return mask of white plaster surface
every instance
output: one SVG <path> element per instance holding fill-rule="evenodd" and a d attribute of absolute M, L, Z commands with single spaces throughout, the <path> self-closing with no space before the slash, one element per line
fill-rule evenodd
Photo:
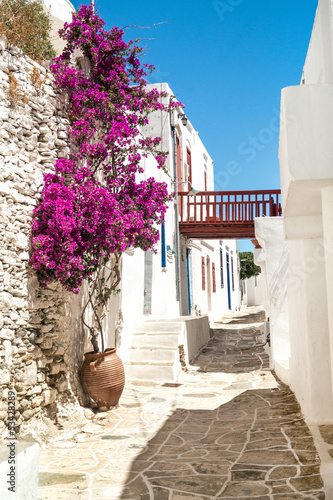
<path fill-rule="evenodd" d="M 10 464 L 8 464 L 8 449 L 6 445 L 0 445 L 0 473 L 1 495 L 2 500 L 37 500 L 38 476 L 40 449 L 38 443 L 34 443 L 22 441 L 16 441 L 15 447 L 16 449 L 15 478 L 15 492 L 8 490 L 7 483 Z"/>
<path fill-rule="evenodd" d="M 332 385 L 333 383 L 333 306 L 333 279 L 332 281 L 333 273 L 333 186 L 322 189 L 322 208 L 323 214 L 324 242 L 325 261 L 326 281 L 327 303 L 328 311 L 329 339 L 331 355 L 331 369 Z"/>
<path fill-rule="evenodd" d="M 320 0 L 318 7 L 307 57 L 304 68 L 301 85 L 282 90 L 281 111 L 280 156 L 283 213 L 286 239 L 291 240 L 288 286 L 291 361 L 290 366 L 291 386 L 302 406 L 303 412 L 310 423 L 333 423 L 332 364 L 333 325 L 332 256 L 332 207 L 333 184 L 332 165 L 333 152 L 331 111 L 333 106 L 333 67 L 332 0 Z"/>
<path fill-rule="evenodd" d="M 327 82 L 333 83 L 332 77 L 333 73 L 332 62 L 332 47 L 331 43 L 332 37 L 332 0 L 319 0 L 310 43 L 303 72 L 302 80 L 303 80 L 305 84 L 311 84 Z"/>
<path fill-rule="evenodd" d="M 185 324 L 185 329 L 184 336 L 185 334 L 184 344 L 186 359 L 188 365 L 197 355 L 199 351 L 210 339 L 210 328 L 208 316 L 204 316 L 202 317 L 190 318 L 186 319 Z"/>
<path fill-rule="evenodd" d="M 52 16 L 62 21 L 67 23 L 71 22 L 72 18 L 72 13 L 75 12 L 75 8 L 72 3 L 68 0 L 41 0 Z"/>
<path fill-rule="evenodd" d="M 322 236 L 321 209 L 321 188 L 333 184 L 332 171 L 333 143 L 331 139 L 333 132 L 333 124 L 331 118 L 331 109 L 333 109 L 333 84 L 319 84 L 317 85 L 302 85 L 283 89 L 281 103 L 280 161 L 281 175 L 282 201 L 285 222 L 286 238 L 291 239 L 297 239 Z"/>
<path fill-rule="evenodd" d="M 270 318 L 271 347 L 272 365 L 277 374 L 285 383 L 289 384 L 289 369 L 290 347 L 287 294 L 287 288 L 289 257 L 289 243 L 284 241 L 283 236 L 283 218 L 273 217 L 271 218 L 257 218 L 255 221 L 255 230 L 256 238 L 262 248 L 260 255 L 260 259 L 256 259 L 256 264 L 262 266 L 263 277 L 266 277 L 266 287 L 268 295 L 269 307 L 266 311 L 266 316 Z M 267 302 L 262 305 L 267 306 Z"/>
<path fill-rule="evenodd" d="M 290 329 L 291 355 L 291 386 L 302 406 L 303 412 L 309 422 L 320 424 L 332 422 L 333 407 L 330 352 L 327 301 L 326 300 L 326 283 L 325 268 L 323 261 L 319 261 L 316 257 L 318 250 L 324 246 L 322 240 L 311 239 L 298 242 L 292 242 L 291 247 L 288 297 L 289 301 Z"/>

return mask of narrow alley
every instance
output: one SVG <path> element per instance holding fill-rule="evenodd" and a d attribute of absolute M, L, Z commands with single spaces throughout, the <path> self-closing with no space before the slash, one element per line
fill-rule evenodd
<path fill-rule="evenodd" d="M 257 499 L 264 500 L 325 499 L 319 460 L 310 432 L 303 419 L 293 393 L 284 385 L 275 379 L 268 366 L 269 360 L 263 345 L 263 312 L 255 308 L 249 316 L 239 313 L 213 326 L 214 335 L 187 371 L 182 373 L 178 384 L 136 385 L 128 382 L 119 409 L 103 413 L 85 409 L 80 416 L 59 419 L 62 428 L 41 452 L 38 500 L 95 500 L 100 499 L 155 500 L 180 500 Z"/>

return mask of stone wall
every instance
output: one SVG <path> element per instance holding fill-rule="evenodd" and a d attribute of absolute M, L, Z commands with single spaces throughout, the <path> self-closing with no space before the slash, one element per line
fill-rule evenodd
<path fill-rule="evenodd" d="M 67 401 L 76 394 L 83 402 L 85 395 L 81 392 L 78 376 L 78 369 L 82 359 L 83 343 L 79 325 L 79 306 L 82 299 L 65 292 L 56 282 L 45 289 L 40 288 L 33 272 L 28 266 L 31 217 L 43 185 L 43 174 L 53 171 L 55 159 L 68 156 L 69 150 L 66 130 L 69 123 L 66 117 L 64 97 L 55 94 L 52 84 L 52 76 L 49 71 L 35 63 L 15 47 L 7 45 L 5 40 L 0 39 L 0 236 L 1 240 L 0 255 L 0 432 L 4 431 L 7 411 L 7 391 L 14 388 L 17 393 L 17 432 L 23 423 L 48 411 L 52 413 L 57 399 L 64 395 Z"/>

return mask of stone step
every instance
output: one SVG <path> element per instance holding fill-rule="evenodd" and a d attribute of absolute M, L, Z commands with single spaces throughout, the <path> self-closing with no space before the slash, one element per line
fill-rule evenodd
<path fill-rule="evenodd" d="M 179 343 L 179 337 L 178 333 L 162 334 L 152 332 L 148 333 L 137 333 L 133 335 L 132 342 L 132 347 L 178 347 Z"/>
<path fill-rule="evenodd" d="M 136 333 L 159 333 L 168 334 L 181 333 L 184 327 L 182 321 L 157 321 L 151 320 L 149 321 L 145 321 L 137 325 L 136 329 Z"/>
<path fill-rule="evenodd" d="M 133 363 L 124 363 L 125 371 L 125 375 L 127 379 L 144 381 L 169 382 L 176 382 L 181 369 L 180 363 L 165 362 L 163 363 Z"/>
<path fill-rule="evenodd" d="M 176 348 L 170 347 L 150 347 L 146 346 L 142 347 L 135 347 L 131 346 L 133 347 L 129 350 L 129 362 L 143 362 L 147 363 L 154 362 L 165 362 L 163 361 L 171 362 L 176 362 L 179 358 L 179 351 L 177 346 Z"/>

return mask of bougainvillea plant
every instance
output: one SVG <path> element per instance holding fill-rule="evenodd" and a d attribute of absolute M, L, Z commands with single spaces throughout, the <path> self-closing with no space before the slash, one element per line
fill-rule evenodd
<path fill-rule="evenodd" d="M 159 238 L 158 224 L 162 222 L 170 198 L 166 183 L 158 182 L 152 177 L 142 181 L 142 157 L 154 155 L 159 169 L 165 169 L 166 154 L 159 150 L 160 138 L 143 137 L 139 129 L 149 123 L 149 115 L 152 111 L 161 110 L 168 112 L 181 104 L 175 101 L 166 105 L 161 102 L 166 95 L 154 89 L 146 90 L 146 77 L 154 68 L 149 65 L 142 65 L 139 59 L 142 49 L 133 41 L 123 41 L 124 31 L 115 27 L 109 31 L 104 30 L 104 21 L 93 11 L 92 7 L 83 6 L 73 16 L 73 20 L 58 33 L 67 43 L 61 55 L 54 60 L 51 67 L 57 89 L 68 95 L 69 131 L 72 152 L 69 159 L 58 159 L 55 164 L 55 173 L 45 175 L 41 201 L 35 210 L 32 226 L 32 254 L 30 263 L 36 272 L 42 286 L 56 279 L 68 290 L 78 294 L 84 280 L 89 281 L 89 296 L 82 314 L 83 322 L 90 332 L 94 352 L 105 351 L 102 323 L 110 296 L 118 290 L 120 281 L 120 255 L 130 246 L 146 250 L 152 248 Z M 85 313 L 89 303 L 93 312 L 93 323 L 86 323 Z"/>

